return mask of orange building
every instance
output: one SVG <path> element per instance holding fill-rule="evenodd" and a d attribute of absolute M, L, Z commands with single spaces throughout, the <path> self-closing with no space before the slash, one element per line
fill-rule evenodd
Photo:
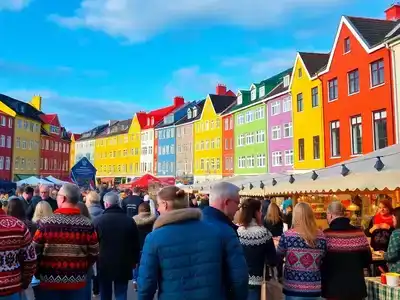
<path fill-rule="evenodd" d="M 327 166 L 394 144 L 394 127 L 390 52 L 383 43 L 386 35 L 397 25 L 395 21 L 343 16 L 341 20 L 327 66 L 320 72 L 319 76 L 322 81 L 323 106 L 325 146 L 325 157 Z"/>
<path fill-rule="evenodd" d="M 234 175 L 234 118 L 232 113 L 223 116 L 222 119 L 223 128 L 222 135 L 223 159 L 222 160 L 222 177 L 229 177 Z"/>

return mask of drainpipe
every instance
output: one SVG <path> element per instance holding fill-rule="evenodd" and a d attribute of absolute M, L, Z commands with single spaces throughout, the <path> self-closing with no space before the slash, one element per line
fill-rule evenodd
<path fill-rule="evenodd" d="M 400 44 L 400 39 L 394 43 L 393 42 L 390 48 L 388 41 L 385 45 L 387 49 L 388 49 L 390 53 L 389 58 L 389 65 L 392 69 L 391 76 L 391 84 L 390 88 L 392 89 L 391 98 L 392 98 L 390 104 L 393 109 L 394 123 L 393 127 L 394 131 L 395 143 L 399 143 L 400 137 L 400 123 L 399 125 L 400 120 L 399 113 L 400 113 L 399 108 L 398 89 L 399 89 L 397 79 L 398 77 L 396 71 L 396 59 L 395 52 L 393 47 Z"/>

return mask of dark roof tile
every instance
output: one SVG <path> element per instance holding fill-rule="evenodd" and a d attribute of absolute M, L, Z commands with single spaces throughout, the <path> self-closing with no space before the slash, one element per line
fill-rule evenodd
<path fill-rule="evenodd" d="M 219 114 L 223 112 L 234 103 L 236 103 L 237 96 L 216 95 L 214 94 L 209 94 L 210 99 L 213 105 L 216 114 Z"/>
<path fill-rule="evenodd" d="M 12 98 L 3 94 L 0 94 L 0 101 L 13 110 L 19 115 L 26 117 L 39 122 L 42 122 L 40 115 L 44 113 L 38 110 L 28 103 Z"/>
<path fill-rule="evenodd" d="M 324 67 L 327 65 L 329 58 L 330 54 L 328 53 L 315 53 L 303 52 L 299 52 L 300 57 L 301 57 L 308 72 L 311 77 L 312 77 Z"/>
<path fill-rule="evenodd" d="M 198 101 L 198 103 L 196 105 L 198 110 L 197 115 L 195 118 L 189 119 L 187 118 L 187 114 L 181 119 L 177 122 L 176 121 L 176 125 L 182 125 L 199 119 L 202 113 L 204 106 L 206 100 L 205 99 Z"/>

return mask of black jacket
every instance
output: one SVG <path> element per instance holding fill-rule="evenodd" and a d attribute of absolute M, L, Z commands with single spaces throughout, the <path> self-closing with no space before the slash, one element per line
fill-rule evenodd
<path fill-rule="evenodd" d="M 139 205 L 143 203 L 143 199 L 140 196 L 136 195 L 132 195 L 127 197 L 122 200 L 122 208 L 127 215 L 128 216 L 132 218 L 138 214 L 138 211 Z"/>
<path fill-rule="evenodd" d="M 152 232 L 154 223 L 156 219 L 156 215 L 151 215 L 151 213 L 145 213 L 140 213 L 132 218 L 135 222 L 137 226 L 139 234 L 139 238 L 140 248 L 142 250 L 146 236 L 151 232 Z"/>
<path fill-rule="evenodd" d="M 362 299 L 366 298 L 367 294 L 366 286 L 364 276 L 364 268 L 368 268 L 372 260 L 372 256 L 367 238 L 363 231 L 351 225 L 349 218 L 337 218 L 331 222 L 330 227 L 324 231 L 327 242 L 327 253 L 322 261 L 321 270 L 322 298 L 348 300 Z"/>
<path fill-rule="evenodd" d="M 25 208 L 26 215 L 29 220 L 32 220 L 35 210 L 37 203 L 38 203 L 42 200 L 40 196 L 33 196 L 29 203 L 25 201 L 27 200 L 24 200 Z"/>
<path fill-rule="evenodd" d="M 280 237 L 283 233 L 283 221 L 279 221 L 278 223 L 274 224 L 273 224 L 269 221 L 264 220 L 264 227 L 270 231 L 273 237 Z"/>
<path fill-rule="evenodd" d="M 103 214 L 94 220 L 94 225 L 97 231 L 100 247 L 100 253 L 98 263 L 98 275 L 102 280 L 117 281 L 127 281 L 132 279 L 132 271 L 138 262 L 140 249 L 138 230 L 136 225 L 132 218 L 127 217 L 119 206 L 112 206 L 105 210 Z"/>

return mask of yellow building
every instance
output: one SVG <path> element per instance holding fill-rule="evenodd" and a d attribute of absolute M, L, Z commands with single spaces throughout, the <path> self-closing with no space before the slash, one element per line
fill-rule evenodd
<path fill-rule="evenodd" d="M 41 129 L 41 121 L 40 117 L 41 111 L 41 96 L 34 96 L 30 103 L 23 102 L 4 95 L 0 95 L 0 110 L 9 115 L 15 117 L 12 156 L 13 161 L 11 178 L 16 181 L 39 174 L 40 145 Z"/>
<path fill-rule="evenodd" d="M 75 165 L 76 161 L 75 152 L 75 148 L 76 142 L 80 137 L 82 135 L 78 134 L 71 133 L 70 137 L 71 141 L 70 146 L 70 161 L 69 165 L 70 169 Z"/>
<path fill-rule="evenodd" d="M 130 120 L 118 121 L 113 123 L 105 130 L 96 137 L 95 144 L 95 166 L 97 170 L 97 176 L 102 182 L 125 183 L 127 177 L 131 177 L 137 175 L 139 166 L 134 164 L 140 159 L 139 156 L 140 138 L 139 141 L 139 147 L 135 142 L 141 134 L 131 132 L 132 123 L 134 123 L 131 118 Z M 137 168 L 135 173 L 135 166 Z"/>
<path fill-rule="evenodd" d="M 291 79 L 290 90 L 292 96 L 293 126 L 294 170 L 305 170 L 316 169 L 325 167 L 323 114 L 322 87 L 321 81 L 318 77 L 318 72 L 326 66 L 329 58 L 329 54 L 309 53 L 299 52 L 296 58 Z"/>
<path fill-rule="evenodd" d="M 194 161 L 193 165 L 194 169 L 194 181 L 199 182 L 218 179 L 222 178 L 222 119 L 221 114 L 232 105 L 236 103 L 236 96 L 218 95 L 211 94 L 207 96 L 200 118 L 194 122 Z"/>

